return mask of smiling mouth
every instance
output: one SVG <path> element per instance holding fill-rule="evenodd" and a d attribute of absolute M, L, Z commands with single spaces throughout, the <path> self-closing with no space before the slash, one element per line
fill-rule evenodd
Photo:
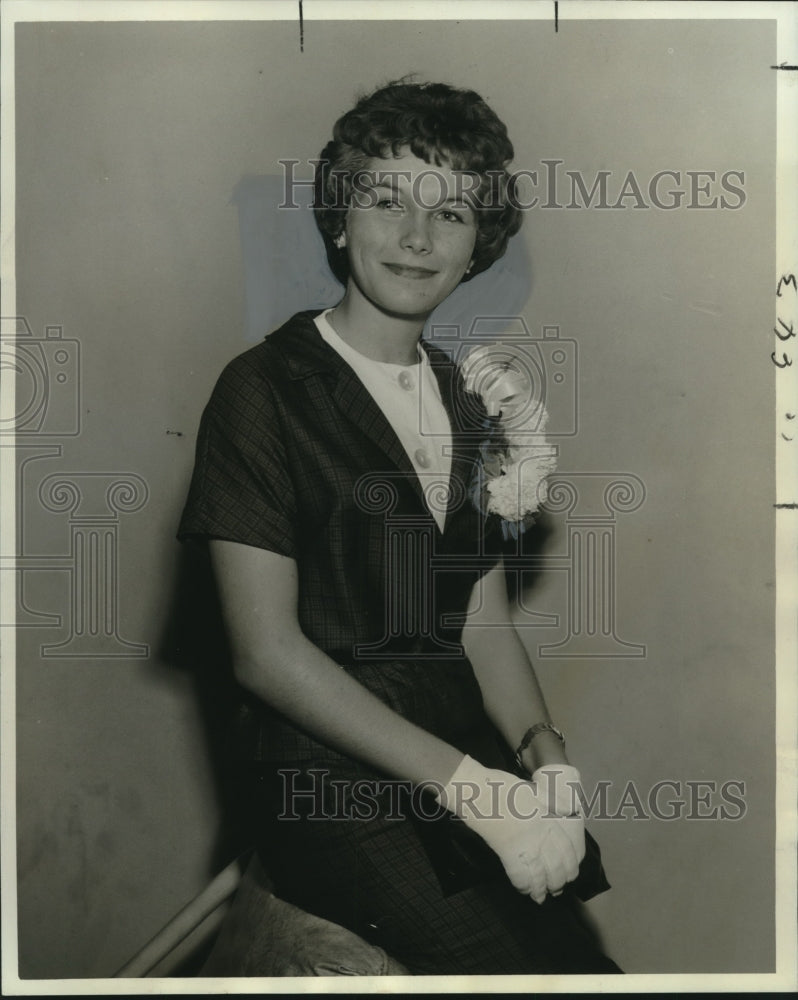
<path fill-rule="evenodd" d="M 419 267 L 406 266 L 390 263 L 385 263 L 384 266 L 398 276 L 419 280 L 420 279 L 427 279 L 439 273 L 435 270 Z"/>

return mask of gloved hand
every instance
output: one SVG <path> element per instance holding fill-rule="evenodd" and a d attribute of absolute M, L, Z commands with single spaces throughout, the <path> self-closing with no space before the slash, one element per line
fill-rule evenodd
<path fill-rule="evenodd" d="M 531 781 L 535 785 L 539 796 L 546 804 L 546 816 L 554 815 L 562 819 L 560 828 L 568 836 L 579 864 L 585 856 L 585 838 L 584 821 L 580 808 L 580 803 L 573 786 L 581 785 L 581 777 L 579 771 L 570 765 L 558 764 L 541 766 L 533 773 Z M 552 894 L 559 895 L 559 891 Z"/>
<path fill-rule="evenodd" d="M 574 847 L 574 839 L 562 825 L 571 821 L 554 813 L 533 782 L 522 780 L 505 771 L 486 768 L 466 755 L 438 797 L 439 802 L 462 819 L 468 827 L 478 834 L 499 857 L 512 884 L 521 892 L 529 895 L 538 903 L 544 902 L 547 892 L 560 893 L 566 883 L 576 878 L 580 860 Z M 546 791 L 556 792 L 558 788 L 549 786 L 552 779 L 545 777 Z"/>

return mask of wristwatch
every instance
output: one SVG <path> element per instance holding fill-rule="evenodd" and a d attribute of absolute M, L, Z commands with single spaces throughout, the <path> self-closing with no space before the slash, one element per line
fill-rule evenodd
<path fill-rule="evenodd" d="M 541 722 L 534 725 L 527 730 L 515 752 L 515 761 L 520 770 L 527 770 L 521 759 L 523 753 L 531 743 L 535 736 L 543 732 L 551 732 L 559 739 L 563 746 L 565 746 L 565 738 L 563 732 L 558 727 L 551 723 L 545 722 Z"/>

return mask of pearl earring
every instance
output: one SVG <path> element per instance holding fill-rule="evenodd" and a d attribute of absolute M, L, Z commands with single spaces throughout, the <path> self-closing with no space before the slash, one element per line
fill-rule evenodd
<path fill-rule="evenodd" d="M 345 247 L 346 243 L 346 238 L 345 233 L 341 233 L 335 238 L 334 243 L 337 249 L 341 249 Z"/>

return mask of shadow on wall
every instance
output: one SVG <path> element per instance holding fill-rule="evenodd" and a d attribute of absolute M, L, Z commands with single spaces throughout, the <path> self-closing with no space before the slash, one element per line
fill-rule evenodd
<path fill-rule="evenodd" d="M 534 592 L 546 571 L 544 564 L 545 552 L 551 545 L 557 530 L 555 519 L 547 510 L 543 509 L 536 514 L 534 525 L 529 529 L 523 532 L 517 540 L 510 539 L 506 544 L 504 553 L 508 594 L 512 606 Z"/>
<path fill-rule="evenodd" d="M 243 778 L 235 735 L 237 714 L 240 710 L 241 690 L 233 677 L 230 653 L 206 544 L 189 542 L 179 545 L 172 601 L 161 642 L 160 656 L 163 662 L 191 676 L 212 770 L 221 819 L 215 846 L 209 861 L 209 878 L 251 846 L 244 809 Z"/>
<path fill-rule="evenodd" d="M 305 186 L 286 192 L 286 182 L 281 176 L 244 176 L 235 188 L 231 199 L 238 209 L 240 237 L 244 268 L 246 299 L 246 342 L 253 344 L 298 311 L 327 308 L 342 297 L 342 288 L 329 270 L 323 243 L 310 208 L 312 194 Z M 461 337 L 465 337 L 477 318 L 520 316 L 532 290 L 531 263 L 523 234 L 510 240 L 506 254 L 486 272 L 459 286 L 431 316 L 425 331 L 425 338 L 436 344 L 435 325 L 459 328 Z M 446 350 L 445 340 L 439 346 Z"/>

